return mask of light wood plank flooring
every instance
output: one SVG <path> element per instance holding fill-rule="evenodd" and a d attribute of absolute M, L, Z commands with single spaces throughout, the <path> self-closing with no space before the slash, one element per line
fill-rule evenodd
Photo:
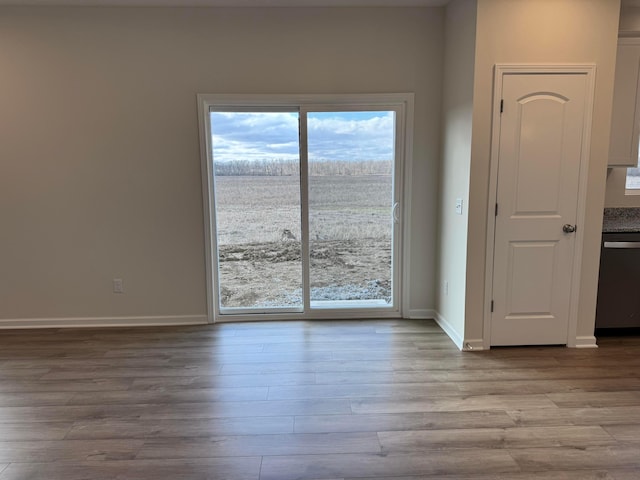
<path fill-rule="evenodd" d="M 222 480 L 365 479 L 548 480 L 640 479 L 640 338 L 600 338 L 600 348 L 579 350 L 556 347 L 504 348 L 483 352 L 460 352 L 432 321 L 361 321 L 230 324 L 201 327 L 0 331 L 0 480 L 104 480 L 147 479 Z"/>

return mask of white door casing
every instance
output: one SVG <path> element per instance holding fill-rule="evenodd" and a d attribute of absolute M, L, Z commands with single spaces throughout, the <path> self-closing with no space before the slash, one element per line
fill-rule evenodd
<path fill-rule="evenodd" d="M 497 213 L 493 219 L 492 264 L 487 266 L 491 274 L 488 327 L 485 331 L 492 346 L 509 345 L 575 344 L 577 288 L 579 276 L 578 254 L 582 245 L 581 225 L 584 212 L 584 189 L 581 185 L 586 177 L 592 98 L 592 76 L 589 69 L 555 68 L 551 69 L 519 70 L 496 69 L 496 92 L 500 103 L 494 119 L 493 161 L 495 173 L 492 196 L 497 204 Z"/>

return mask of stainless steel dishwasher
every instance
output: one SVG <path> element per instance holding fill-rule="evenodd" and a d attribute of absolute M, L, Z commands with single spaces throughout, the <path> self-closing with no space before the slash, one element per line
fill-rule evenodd
<path fill-rule="evenodd" d="M 595 327 L 599 330 L 608 329 L 640 329 L 640 232 L 638 233 L 604 233 L 602 243 Z"/>

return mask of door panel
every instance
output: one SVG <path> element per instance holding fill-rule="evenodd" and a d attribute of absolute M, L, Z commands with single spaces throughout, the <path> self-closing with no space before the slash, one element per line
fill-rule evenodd
<path fill-rule="evenodd" d="M 502 78 L 503 112 L 500 119 L 497 196 L 498 211 L 495 228 L 493 293 L 494 307 L 491 319 L 491 345 L 566 344 L 568 339 L 569 310 L 575 237 L 575 233 L 564 233 L 563 224 L 576 224 L 580 168 L 583 155 L 582 149 L 587 88 L 586 75 L 574 74 L 505 74 Z"/>
<path fill-rule="evenodd" d="M 511 242 L 510 247 L 510 252 L 508 269 L 507 294 L 508 304 L 506 310 L 506 317 L 513 319 L 517 317 L 546 316 L 551 316 L 556 260 L 557 242 Z M 539 288 L 538 284 L 544 288 Z"/>
<path fill-rule="evenodd" d="M 289 111 L 246 111 L 214 111 L 210 113 L 214 178 L 214 223 L 216 235 L 218 310 L 225 314 L 302 311 L 302 271 L 299 149 L 297 128 L 299 113 Z M 250 132 L 258 126 L 262 131 L 258 134 Z M 270 131 L 277 131 L 277 136 Z"/>
<path fill-rule="evenodd" d="M 559 157 L 562 155 L 564 111 L 566 107 L 566 98 L 549 95 L 533 95 L 518 101 L 516 122 L 520 124 L 514 133 L 519 137 L 514 139 L 517 150 L 514 153 L 516 182 L 514 215 L 553 214 L 558 213 L 561 178 L 560 171 L 562 163 Z"/>
<path fill-rule="evenodd" d="M 393 303 L 392 249 L 394 232 L 393 211 L 394 202 L 395 140 L 395 111 L 346 111 L 306 111 L 307 131 L 309 204 L 310 308 L 352 308 L 387 307 Z"/>

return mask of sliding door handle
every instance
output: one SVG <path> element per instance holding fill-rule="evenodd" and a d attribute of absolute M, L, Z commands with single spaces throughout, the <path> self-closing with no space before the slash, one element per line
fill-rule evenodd
<path fill-rule="evenodd" d="M 396 202 L 393 204 L 392 211 L 392 216 L 393 222 L 397 224 L 399 221 L 399 204 L 400 203 Z"/>

